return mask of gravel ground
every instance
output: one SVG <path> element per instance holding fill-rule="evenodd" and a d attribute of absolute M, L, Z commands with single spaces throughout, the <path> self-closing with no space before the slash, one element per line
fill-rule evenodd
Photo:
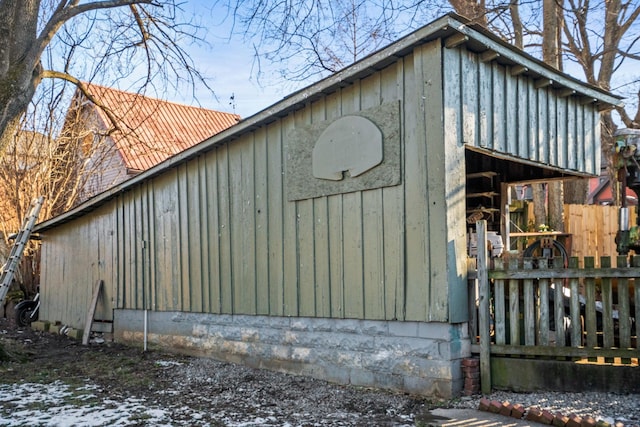
<path fill-rule="evenodd" d="M 205 358 L 190 357 L 157 351 L 143 352 L 139 349 L 108 342 L 98 345 L 83 346 L 77 341 L 64 336 L 38 332 L 27 328 L 17 328 L 5 319 L 0 319 L 0 344 L 15 357 L 11 360 L 0 363 L 0 426 L 7 426 L 237 426 L 414 426 L 416 419 L 438 407 L 477 409 L 481 395 L 446 401 L 364 388 L 338 385 L 314 379 L 255 369 Z M 583 416 L 591 416 L 617 426 L 640 427 L 640 395 L 619 395 L 608 393 L 543 393 L 525 394 L 497 392 L 486 397 L 492 400 L 505 401 Z"/>

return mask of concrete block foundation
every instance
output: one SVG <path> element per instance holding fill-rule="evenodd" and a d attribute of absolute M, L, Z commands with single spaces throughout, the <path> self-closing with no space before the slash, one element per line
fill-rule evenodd
<path fill-rule="evenodd" d="M 145 317 L 147 326 L 147 344 L 169 350 L 267 369 L 312 377 L 343 384 L 350 384 L 402 391 L 415 394 L 448 398 L 460 395 L 464 382 L 460 361 L 470 356 L 470 342 L 465 324 L 379 321 L 342 319 L 203 314 L 175 312 L 159 312 L 136 310 L 115 310 L 114 315 L 114 337 L 116 341 L 137 345 L 143 345 Z"/>

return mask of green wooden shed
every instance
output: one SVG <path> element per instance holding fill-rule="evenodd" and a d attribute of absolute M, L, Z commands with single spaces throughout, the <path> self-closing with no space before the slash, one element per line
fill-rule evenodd
<path fill-rule="evenodd" d="M 446 15 L 349 67 L 287 97 L 272 106 L 60 216 L 37 225 L 42 238 L 40 319 L 83 329 L 95 281 L 104 281 L 92 329 L 110 334 L 118 341 L 160 346 L 219 359 L 347 383 L 449 397 L 460 393 L 463 383 L 460 361 L 470 355 L 467 290 L 467 217 L 475 206 L 475 186 L 481 186 L 486 209 L 499 203 L 500 182 L 596 175 L 600 170 L 599 112 L 619 103 L 618 98 L 558 72 L 456 15 Z"/>

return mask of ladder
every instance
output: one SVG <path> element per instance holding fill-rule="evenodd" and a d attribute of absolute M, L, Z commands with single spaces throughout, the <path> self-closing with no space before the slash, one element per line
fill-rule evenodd
<path fill-rule="evenodd" d="M 0 277 L 0 305 L 4 300 L 10 287 L 19 263 L 23 255 L 24 249 L 30 237 L 32 231 L 34 227 L 44 200 L 43 196 L 32 200 L 28 213 L 23 222 L 22 226 L 15 239 L 14 244 L 4 265 Z"/>

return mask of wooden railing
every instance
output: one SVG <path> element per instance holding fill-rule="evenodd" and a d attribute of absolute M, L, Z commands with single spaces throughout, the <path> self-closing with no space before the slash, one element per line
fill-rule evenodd
<path fill-rule="evenodd" d="M 471 347 L 481 355 L 481 369 L 483 392 L 490 393 L 490 354 L 563 357 L 571 359 L 586 358 L 593 360 L 597 358 L 615 359 L 620 363 L 637 363 L 640 356 L 637 322 L 640 317 L 640 257 L 616 257 L 616 266 L 612 268 L 611 257 L 601 257 L 596 269 L 594 257 L 584 257 L 582 264 L 578 258 L 560 259 L 488 259 L 485 241 L 486 224 L 482 221 L 477 223 L 478 243 L 477 270 L 477 287 L 473 287 L 471 296 L 477 309 L 477 317 L 472 315 L 472 336 L 479 337 L 479 344 Z"/>

